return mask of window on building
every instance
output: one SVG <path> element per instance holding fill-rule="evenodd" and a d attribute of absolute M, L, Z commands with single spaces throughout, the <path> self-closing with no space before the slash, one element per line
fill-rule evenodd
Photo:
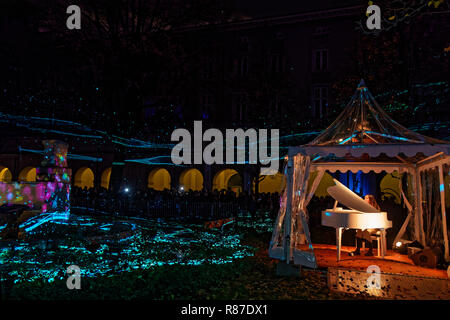
<path fill-rule="evenodd" d="M 278 32 L 275 34 L 275 38 L 279 40 L 283 40 L 286 39 L 286 34 L 282 32 Z"/>
<path fill-rule="evenodd" d="M 241 36 L 239 40 L 239 48 L 241 51 L 245 51 L 245 52 L 249 50 L 249 40 L 247 36 Z"/>
<path fill-rule="evenodd" d="M 234 107 L 235 113 L 235 119 L 239 121 L 244 121 L 247 119 L 248 105 L 248 95 L 245 93 L 239 93 L 234 95 L 234 103 L 235 109 Z"/>
<path fill-rule="evenodd" d="M 212 111 L 213 113 L 214 107 L 214 99 L 213 95 L 207 94 L 205 95 L 203 95 L 201 100 L 202 108 L 202 118 L 205 119 L 209 119 L 211 116 Z"/>
<path fill-rule="evenodd" d="M 274 92 L 271 96 L 270 100 L 268 101 L 269 105 L 270 112 L 273 114 L 275 114 L 279 112 L 280 110 L 280 94 Z"/>
<path fill-rule="evenodd" d="M 210 57 L 205 57 L 202 61 L 202 78 L 205 79 L 211 79 L 213 75 L 214 69 L 214 63 L 212 58 Z"/>
<path fill-rule="evenodd" d="M 201 77 L 204 79 L 212 79 L 217 71 L 217 65 L 219 58 L 220 52 L 218 48 L 214 47 L 208 47 L 202 52 L 202 56 L 200 61 L 201 65 L 200 67 L 201 73 Z"/>
<path fill-rule="evenodd" d="M 313 35 L 317 36 L 329 34 L 330 30 L 330 28 L 326 26 L 319 26 L 314 29 Z"/>
<path fill-rule="evenodd" d="M 323 72 L 328 70 L 328 49 L 317 49 L 319 50 L 314 50 L 313 55 L 313 71 L 318 72 Z"/>
<path fill-rule="evenodd" d="M 271 73 L 277 73 L 282 71 L 282 58 L 280 54 L 271 54 L 269 57 L 269 69 Z"/>
<path fill-rule="evenodd" d="M 328 103 L 328 87 L 324 86 L 318 86 L 313 88 L 312 96 L 313 112 L 313 116 L 321 118 L 326 116 L 327 109 Z"/>
<path fill-rule="evenodd" d="M 242 76 L 246 76 L 248 73 L 248 56 L 245 55 L 240 58 L 239 65 L 239 74 Z"/>
<path fill-rule="evenodd" d="M 271 45 L 273 49 L 281 51 L 285 49 L 285 45 L 286 37 L 285 33 L 279 32 L 275 34 Z"/>

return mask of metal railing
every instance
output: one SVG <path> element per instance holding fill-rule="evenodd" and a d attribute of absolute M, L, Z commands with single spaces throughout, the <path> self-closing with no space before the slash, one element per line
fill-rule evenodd
<path fill-rule="evenodd" d="M 141 199 L 133 200 L 125 198 L 115 199 L 99 199 L 85 197 L 81 198 L 75 198 L 71 199 L 71 206 L 75 208 L 84 209 L 90 213 L 107 213 L 133 216 L 150 217 L 163 217 L 167 218 L 178 217 L 212 219 L 218 219 L 237 216 L 241 209 L 238 203 L 232 202 L 199 202 L 180 199 L 158 200 L 151 200 Z"/>

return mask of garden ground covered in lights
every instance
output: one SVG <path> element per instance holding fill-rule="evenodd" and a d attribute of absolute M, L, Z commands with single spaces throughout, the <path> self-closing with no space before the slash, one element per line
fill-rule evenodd
<path fill-rule="evenodd" d="M 373 157 L 373 162 L 428 162 L 425 149 L 411 155 L 386 156 L 387 144 L 402 144 L 413 140 L 386 131 L 396 121 L 402 125 L 401 131 L 431 137 L 429 150 L 450 140 L 450 78 L 450 1 L 441 0 L 317 1 L 259 0 L 135 0 L 76 0 L 81 10 L 81 29 L 68 29 L 66 22 L 72 0 L 0 0 L 0 300 L 45 299 L 263 299 L 367 299 L 365 294 L 348 295 L 331 290 L 328 268 L 344 266 L 363 272 L 373 258 L 335 262 L 336 229 L 322 226 L 321 211 L 333 207 L 334 199 L 326 192 L 336 178 L 360 197 L 372 195 L 393 226 L 385 233 L 392 259 L 390 272 L 442 281 L 449 263 L 440 257 L 432 268 L 414 265 L 403 242 L 394 240 L 412 211 L 406 204 L 417 196 L 414 190 L 404 191 L 398 181 L 407 180 L 403 171 L 334 171 L 326 167 L 305 211 L 309 232 L 298 227 L 295 241 L 305 243 L 306 233 L 312 235 L 308 250 L 317 247 L 318 268 L 304 268 L 300 277 L 278 276 L 278 260 L 268 258 L 273 242 L 272 231 L 288 229 L 276 219 L 284 214 L 288 151 L 314 141 L 321 132 L 339 131 L 329 142 L 352 151 L 365 149 L 368 139 L 387 142 L 382 152 Z M 171 158 L 173 130 L 184 128 L 193 134 L 193 122 L 201 120 L 206 129 L 279 129 L 279 172 L 272 176 L 261 176 L 261 163 L 175 164 Z M 440 181 L 424 193 L 425 228 L 421 235 L 443 247 L 444 223 L 450 216 L 450 165 L 441 165 L 434 181 Z M 344 115 L 340 123 L 333 123 L 351 101 L 356 102 L 355 111 L 363 110 L 364 100 L 351 99 L 354 90 L 371 91 L 370 99 L 380 104 L 370 121 L 382 124 L 374 131 L 362 112 Z M 366 161 L 369 153 L 356 156 L 349 154 L 311 155 L 311 162 L 322 163 L 337 160 L 343 163 Z M 383 30 L 367 30 L 367 7 L 373 3 L 381 7 Z M 81 290 L 69 290 L 66 284 L 70 264 L 81 267 Z M 355 243 L 353 232 L 343 234 L 345 250 L 352 250 Z M 418 236 L 410 231 L 420 224 L 406 223 L 406 236 Z M 313 174 L 303 184 L 310 187 L 318 175 Z M 433 155 L 437 161 L 448 159 L 444 152 Z M 436 205 L 438 197 L 448 207 Z M 361 139 L 354 132 L 359 123 Z"/>

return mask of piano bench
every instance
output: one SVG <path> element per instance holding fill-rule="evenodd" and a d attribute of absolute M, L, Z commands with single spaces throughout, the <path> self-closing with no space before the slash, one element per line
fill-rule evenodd
<path fill-rule="evenodd" d="M 373 234 L 370 237 L 372 242 L 373 241 L 377 241 L 377 256 L 381 256 L 381 243 L 380 238 L 381 240 L 381 235 L 379 234 Z M 362 249 L 365 250 L 365 241 L 362 241 Z M 355 246 L 357 246 L 356 243 Z"/>

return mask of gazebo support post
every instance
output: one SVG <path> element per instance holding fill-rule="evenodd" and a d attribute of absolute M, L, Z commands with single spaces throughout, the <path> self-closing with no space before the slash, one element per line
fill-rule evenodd
<path fill-rule="evenodd" d="M 412 215 L 412 211 L 408 213 L 408 215 L 399 231 L 394 239 L 392 247 L 394 248 L 395 247 L 397 242 L 399 242 L 402 238 L 404 234 L 409 223 L 410 219 Z"/>
<path fill-rule="evenodd" d="M 400 178 L 399 183 L 399 188 L 401 193 L 401 197 L 407 206 L 408 208 L 408 214 L 400 229 L 394 239 L 392 246 L 392 248 L 395 248 L 397 243 L 401 240 L 409 224 L 410 220 L 413 215 L 414 209 L 409 202 L 404 193 L 403 190 L 402 180 Z M 408 170 L 403 173 L 406 175 L 413 175 L 412 179 L 411 180 L 413 188 L 414 191 L 415 189 L 415 183 L 416 183 L 414 174 L 409 170 Z"/>
<path fill-rule="evenodd" d="M 439 172 L 440 194 L 441 207 L 442 219 L 442 224 L 444 241 L 445 255 L 445 259 L 448 263 L 450 259 L 449 254 L 449 245 L 447 227 L 446 213 L 445 194 L 445 188 L 443 170 L 443 166 L 441 163 L 438 168 L 439 168 Z"/>
<path fill-rule="evenodd" d="M 293 157 L 289 157 L 288 161 L 287 174 L 287 197 L 286 210 L 284 222 L 284 235 L 285 239 L 284 248 L 285 260 L 288 265 L 292 259 L 290 247 L 291 247 L 291 242 L 292 210 L 292 206 L 293 184 Z"/>
<path fill-rule="evenodd" d="M 284 262 L 280 261 L 277 265 L 276 274 L 282 276 L 301 276 L 301 266 L 296 266 L 293 264 L 291 264 L 293 258 L 291 249 L 292 243 L 292 212 L 291 214 L 292 208 L 293 184 L 293 157 L 289 157 L 287 167 L 287 192 L 286 209 L 284 221 L 284 254 L 285 260 Z"/>
<path fill-rule="evenodd" d="M 419 170 L 415 170 L 415 179 L 416 183 L 415 187 L 416 193 L 416 209 L 417 207 L 414 224 L 415 228 L 415 238 L 425 246 L 425 237 L 423 227 L 423 220 L 422 197 L 422 192 L 421 173 Z"/>

